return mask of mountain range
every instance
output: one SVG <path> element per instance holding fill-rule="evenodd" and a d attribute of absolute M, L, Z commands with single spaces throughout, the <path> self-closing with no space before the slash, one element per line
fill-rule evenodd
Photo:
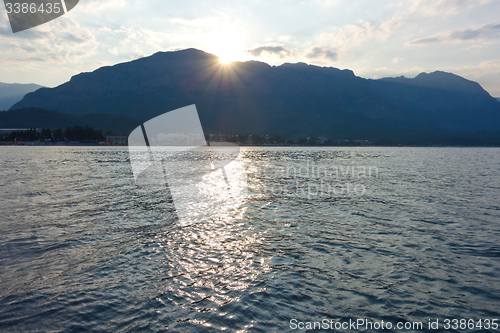
<path fill-rule="evenodd" d="M 71 80 L 55 88 L 42 88 L 28 94 L 10 109 L 14 110 L 29 107 L 38 107 L 75 115 L 98 113 L 123 115 L 143 121 L 172 110 L 196 103 L 204 131 L 210 133 L 279 135 L 291 138 L 318 136 L 334 138 L 376 139 L 389 139 L 396 134 L 404 137 L 406 133 L 416 138 L 459 134 L 484 133 L 489 136 L 500 137 L 500 103 L 477 83 L 453 74 L 440 71 L 420 74 L 414 78 L 397 77 L 374 80 L 358 77 L 350 70 L 316 66 L 300 63 L 271 66 L 262 62 L 253 61 L 222 64 L 216 56 L 193 48 L 174 52 L 159 52 L 151 56 L 73 76 Z"/>
<path fill-rule="evenodd" d="M 32 92 L 43 87 L 36 84 L 22 84 L 12 83 L 12 84 L 0 82 L 0 110 L 7 110 L 22 99 L 27 93 Z"/>

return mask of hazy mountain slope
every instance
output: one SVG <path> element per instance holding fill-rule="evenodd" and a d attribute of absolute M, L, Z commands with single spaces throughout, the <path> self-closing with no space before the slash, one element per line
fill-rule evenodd
<path fill-rule="evenodd" d="M 4 83 L 0 82 L 0 111 L 7 110 L 22 99 L 27 93 L 32 92 L 42 87 L 42 86 L 35 84 L 14 84 Z"/>
<path fill-rule="evenodd" d="M 118 115 L 101 114 L 75 115 L 66 114 L 55 111 L 31 107 L 12 111 L 0 112 L 0 128 L 59 128 L 66 129 L 67 127 L 88 125 L 96 129 L 100 129 L 104 131 L 110 130 L 118 134 L 123 134 L 127 135 L 136 127 L 141 123 L 137 120 L 126 116 Z"/>
<path fill-rule="evenodd" d="M 216 56 L 194 49 L 173 52 L 160 52 L 148 57 L 74 76 L 70 81 L 55 88 L 44 88 L 27 95 L 11 109 L 31 106 L 44 107 L 72 114 L 105 113 L 127 115 L 144 121 L 162 113 L 196 103 L 204 129 L 209 132 L 269 134 L 279 134 L 295 137 L 309 135 L 336 137 L 348 135 L 362 137 L 364 133 L 382 131 L 388 127 L 429 131 L 473 132 L 478 131 L 500 131 L 500 104 L 476 83 L 450 73 L 436 72 L 428 74 L 422 73 L 413 79 L 397 78 L 369 80 L 358 77 L 350 70 L 312 66 L 301 63 L 272 66 L 259 62 L 234 63 L 228 66 L 220 64 Z"/>
<path fill-rule="evenodd" d="M 373 83 L 373 91 L 400 108 L 400 113 L 389 117 L 389 124 L 402 125 L 394 122 L 397 117 L 404 117 L 407 126 L 414 128 L 424 128 L 431 123 L 439 128 L 457 132 L 484 131 L 499 131 L 499 104 L 477 83 L 453 74 L 437 71 L 429 74 L 423 72 L 413 79 L 403 78 L 383 79 Z M 411 122 L 417 125 L 411 126 Z"/>

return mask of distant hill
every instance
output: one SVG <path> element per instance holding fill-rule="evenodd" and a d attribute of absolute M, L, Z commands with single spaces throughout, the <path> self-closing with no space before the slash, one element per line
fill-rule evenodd
<path fill-rule="evenodd" d="M 27 93 L 32 92 L 43 87 L 36 84 L 19 84 L 13 83 L 15 84 L 4 83 L 0 82 L 0 111 L 7 110 L 22 99 Z"/>
<path fill-rule="evenodd" d="M 500 102 L 500 98 L 496 98 L 499 102 Z"/>
<path fill-rule="evenodd" d="M 110 130 L 117 134 L 122 134 L 127 135 L 136 127 L 140 125 L 140 121 L 127 116 L 119 115 L 99 114 L 73 115 L 61 113 L 56 111 L 30 107 L 13 111 L 8 111 L 0 112 L 0 128 L 49 128 L 53 129 L 58 128 L 66 129 L 68 127 L 88 125 L 96 129 L 100 129 L 104 132 Z"/>
<path fill-rule="evenodd" d="M 352 71 L 328 67 L 319 67 L 301 63 L 272 66 L 258 61 L 238 62 L 227 65 L 221 64 L 216 56 L 194 49 L 172 52 L 160 52 L 151 56 L 113 66 L 100 68 L 93 72 L 76 75 L 68 82 L 54 88 L 43 88 L 27 95 L 11 109 L 36 106 L 76 115 L 92 113 L 122 114 L 144 121 L 168 111 L 192 104 L 196 104 L 205 132 L 235 134 L 265 134 L 296 138 L 314 135 L 341 139 L 345 138 L 364 139 L 390 137 L 396 132 L 406 135 L 423 132 L 450 133 L 500 132 L 500 104 L 477 83 L 446 72 L 421 73 L 413 79 L 403 77 L 374 80 L 357 77 Z"/>

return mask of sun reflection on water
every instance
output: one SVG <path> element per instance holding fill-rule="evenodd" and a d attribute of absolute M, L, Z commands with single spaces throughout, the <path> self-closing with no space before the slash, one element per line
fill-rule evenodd
<path fill-rule="evenodd" d="M 185 228 L 179 228 L 155 237 L 157 248 L 157 253 L 161 258 L 156 259 L 159 265 L 157 274 L 162 276 L 162 284 L 157 286 L 161 294 L 159 298 L 173 303 L 181 307 L 206 311 L 207 307 L 215 311 L 215 306 L 219 307 L 239 299 L 242 292 L 259 282 L 259 276 L 271 270 L 269 258 L 260 254 L 257 250 L 262 243 L 262 233 L 242 229 L 247 225 L 240 222 L 239 217 L 232 220 L 221 220 L 198 224 Z"/>
<path fill-rule="evenodd" d="M 250 200 L 246 189 L 247 183 L 248 163 L 243 156 L 223 167 L 227 180 L 220 168 L 203 176 L 198 188 L 206 195 L 218 198 L 219 206 L 206 208 L 215 210 L 210 219 L 184 227 L 174 228 L 161 234 L 155 235 L 154 240 L 155 255 L 148 258 L 152 261 L 156 261 L 154 273 L 158 278 L 155 288 L 158 294 L 152 296 L 167 308 L 171 305 L 199 312 L 216 312 L 223 311 L 221 307 L 240 300 L 241 296 L 251 288 L 256 288 L 251 292 L 260 292 L 265 290 L 263 275 L 271 271 L 271 257 L 261 250 L 264 245 L 267 230 L 260 230 L 248 224 L 245 217 L 248 208 L 245 204 Z"/>

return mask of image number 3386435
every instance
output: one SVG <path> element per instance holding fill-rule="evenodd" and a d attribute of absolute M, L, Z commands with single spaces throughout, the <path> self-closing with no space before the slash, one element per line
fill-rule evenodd
<path fill-rule="evenodd" d="M 28 29 L 35 27 L 53 20 L 65 14 L 74 8 L 78 4 L 79 0 L 4 0 L 5 6 L 13 33 L 19 32 Z"/>

